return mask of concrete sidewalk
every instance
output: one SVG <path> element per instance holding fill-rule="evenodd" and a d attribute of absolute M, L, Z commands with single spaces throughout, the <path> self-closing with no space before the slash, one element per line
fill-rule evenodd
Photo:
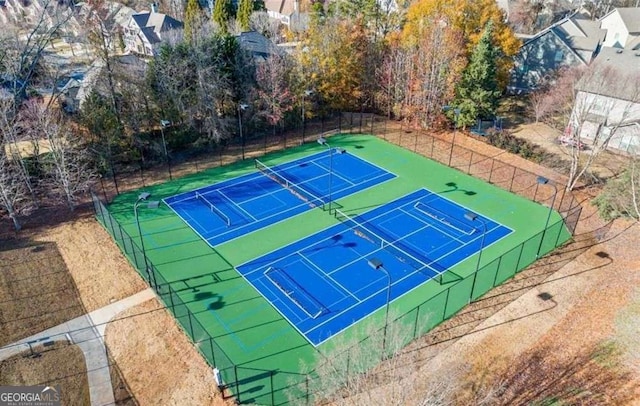
<path fill-rule="evenodd" d="M 104 336 L 107 323 L 120 312 L 144 302 L 156 296 L 153 290 L 149 288 L 129 297 L 31 336 L 0 348 L 0 361 L 30 350 L 35 345 L 55 341 L 66 341 L 77 345 L 83 352 L 87 369 L 91 405 L 110 405 L 115 403 L 109 367 L 109 363 L 104 344 Z"/>

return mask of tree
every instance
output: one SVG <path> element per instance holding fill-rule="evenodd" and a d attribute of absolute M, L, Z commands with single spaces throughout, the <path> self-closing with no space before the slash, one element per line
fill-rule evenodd
<path fill-rule="evenodd" d="M 467 55 L 471 55 L 479 42 L 489 21 L 492 21 L 494 45 L 500 50 L 494 55 L 497 59 L 495 63 L 497 67 L 499 88 L 505 87 L 508 82 L 509 72 L 513 64 L 513 56 L 520 50 L 520 41 L 514 34 L 512 30 L 505 21 L 504 13 L 494 0 L 479 0 L 475 1 L 459 0 L 417 0 L 410 5 L 407 11 L 406 22 L 402 30 L 402 38 L 405 43 L 415 42 L 419 39 L 424 28 L 431 22 L 438 22 L 442 24 L 450 25 L 461 32 Z"/>
<path fill-rule="evenodd" d="M 254 7 L 253 0 L 240 0 L 237 13 L 236 18 L 240 27 L 243 31 L 247 31 L 250 29 L 251 15 L 253 11 Z"/>
<path fill-rule="evenodd" d="M 316 99 L 321 102 L 323 108 L 340 109 L 356 109 L 360 107 L 364 92 L 365 74 L 367 70 L 367 53 L 370 49 L 365 29 L 360 21 L 353 21 L 330 17 L 326 19 L 312 23 L 310 29 L 305 33 L 306 37 L 300 44 L 300 49 L 305 51 L 298 52 L 299 61 L 302 77 L 302 82 L 306 87 L 314 90 Z"/>
<path fill-rule="evenodd" d="M 218 28 L 222 32 L 227 32 L 228 28 L 228 24 L 232 14 L 233 14 L 233 8 L 231 0 L 216 0 L 214 6 L 212 17 L 212 19 Z"/>
<path fill-rule="evenodd" d="M 493 23 L 489 21 L 479 42 L 471 56 L 469 63 L 463 72 L 461 80 L 457 86 L 455 99 L 453 103 L 460 111 L 458 124 L 464 126 L 474 124 L 477 118 L 493 118 L 497 109 L 501 92 L 498 87 L 497 68 L 497 59 L 498 49 L 493 43 Z"/>
<path fill-rule="evenodd" d="M 273 128 L 274 133 L 277 125 L 282 122 L 285 113 L 293 109 L 294 101 L 294 94 L 290 88 L 291 79 L 293 70 L 288 58 L 277 54 L 273 54 L 258 66 L 256 74 L 257 87 L 255 99 L 258 105 L 258 116 L 263 117 Z"/>
<path fill-rule="evenodd" d="M 0 153 L 0 206 L 7 214 L 12 221 L 16 231 L 21 230 L 21 224 L 19 220 L 19 215 L 27 211 L 34 206 L 30 205 L 29 192 L 21 175 L 21 171 L 19 167 L 13 159 L 5 153 Z"/>
<path fill-rule="evenodd" d="M 572 190 L 589 170 L 596 158 L 609 147 L 610 143 L 619 135 L 623 135 L 622 130 L 628 131 L 634 127 L 629 125 L 638 120 L 636 107 L 640 100 L 640 73 L 621 69 L 616 65 L 610 65 L 604 59 L 601 63 L 597 61 L 582 71 L 576 76 L 574 71 L 567 71 L 557 80 L 560 85 L 553 88 L 559 120 L 550 122 L 557 125 L 557 121 L 565 126 L 559 128 L 563 133 L 565 139 L 571 147 L 568 151 L 571 161 L 567 184 L 567 189 Z M 586 144 L 590 145 L 588 151 L 584 151 L 581 147 Z M 568 89 L 563 92 L 558 91 L 563 88 Z"/>
<path fill-rule="evenodd" d="M 303 363 L 300 370 L 311 372 L 308 391 L 313 395 L 311 404 L 332 404 L 340 406 L 359 406 L 380 405 L 391 406 L 410 405 L 429 406 L 453 404 L 456 394 L 460 389 L 461 377 L 464 370 L 461 366 L 447 365 L 432 366 L 431 371 L 421 371 L 417 370 L 418 352 L 402 350 L 412 338 L 413 328 L 408 328 L 399 320 L 390 323 L 387 329 L 379 329 L 372 323 L 366 320 L 360 323 L 352 332 L 354 337 L 367 337 L 362 340 L 349 339 L 348 332 L 332 339 L 332 346 L 324 352 L 318 351 L 313 368 Z M 386 330 L 385 344 L 387 356 L 383 359 L 381 355 L 383 335 Z M 396 319 L 395 315 L 391 315 L 390 320 Z M 294 399 L 295 391 L 289 395 Z"/>
<path fill-rule="evenodd" d="M 640 161 L 636 158 L 631 158 L 627 168 L 621 175 L 614 179 L 608 181 L 599 195 L 592 201 L 596 205 L 600 214 L 604 219 L 609 220 L 620 217 L 631 218 L 640 221 Z"/>
<path fill-rule="evenodd" d="M 94 171 L 90 157 L 84 141 L 72 130 L 59 111 L 50 109 L 45 105 L 35 100 L 27 105 L 23 114 L 28 123 L 26 130 L 37 143 L 44 142 L 48 147 L 48 151 L 44 153 L 41 161 L 46 182 L 46 188 L 66 203 L 70 210 L 74 210 L 82 193 L 87 191 L 94 177 Z"/>
<path fill-rule="evenodd" d="M 184 26 L 183 30 L 184 34 L 184 38 L 186 42 L 191 43 L 194 38 L 196 37 L 201 25 L 201 9 L 198 0 L 187 0 L 186 11 L 185 9 Z"/>

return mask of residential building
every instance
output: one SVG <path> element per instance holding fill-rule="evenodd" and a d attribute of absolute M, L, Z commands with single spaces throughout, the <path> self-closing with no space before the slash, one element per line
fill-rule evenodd
<path fill-rule="evenodd" d="M 255 31 L 250 31 L 246 32 L 242 32 L 236 36 L 238 42 L 241 48 L 248 52 L 258 61 L 267 59 L 270 55 L 282 53 L 283 51 L 279 48 L 269 39 L 263 35 Z"/>
<path fill-rule="evenodd" d="M 590 64 L 599 52 L 606 35 L 606 31 L 600 28 L 600 21 L 591 21 L 586 16 L 579 14 L 574 14 L 563 19 L 525 40 L 519 52 L 514 59 L 514 67 L 511 73 L 509 91 L 513 93 L 527 92 L 535 89 L 541 81 L 559 69 Z"/>
<path fill-rule="evenodd" d="M 607 34 L 602 46 L 620 48 L 632 50 L 640 50 L 640 6 L 633 8 L 617 8 L 610 12 L 600 19 L 602 29 L 606 29 Z"/>
<path fill-rule="evenodd" d="M 265 0 L 265 7 L 270 18 L 280 21 L 284 25 L 285 25 L 292 31 L 297 32 L 307 30 L 309 21 L 307 13 L 299 11 L 299 0 Z"/>
<path fill-rule="evenodd" d="M 577 132 L 581 140 L 593 143 L 606 143 L 606 147 L 636 155 L 640 155 L 640 51 L 607 47 L 602 49 L 594 65 L 594 74 L 587 75 L 579 85 L 568 131 L 572 133 Z"/>
<path fill-rule="evenodd" d="M 177 36 L 181 35 L 181 31 L 183 27 L 183 23 L 169 16 L 155 11 L 155 7 L 152 7 L 152 11 L 133 14 L 124 29 L 124 35 L 125 51 L 149 57 L 154 56 L 160 44 Z"/>

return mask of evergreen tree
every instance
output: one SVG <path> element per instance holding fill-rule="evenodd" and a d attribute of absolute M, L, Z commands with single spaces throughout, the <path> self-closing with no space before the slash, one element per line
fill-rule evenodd
<path fill-rule="evenodd" d="M 250 18 L 254 8 L 253 0 L 240 0 L 236 17 L 238 24 L 239 22 L 240 28 L 244 31 L 248 31 L 250 27 Z"/>
<path fill-rule="evenodd" d="M 463 72 L 462 77 L 456 89 L 456 97 L 453 104 L 460 109 L 460 113 L 457 124 L 463 127 L 474 124 L 477 118 L 494 118 L 501 93 L 498 86 L 498 74 L 497 63 L 500 52 L 498 47 L 493 42 L 493 24 L 490 20 L 486 25 L 482 37 L 473 51 L 469 63 Z"/>
<path fill-rule="evenodd" d="M 199 20 L 201 11 L 200 6 L 197 0 L 188 0 L 186 6 L 185 14 L 184 19 L 184 38 L 187 43 L 191 43 L 194 37 L 199 25 Z"/>
<path fill-rule="evenodd" d="M 214 6 L 212 18 L 222 32 L 227 32 L 227 25 L 229 21 L 232 14 L 232 7 L 231 0 L 216 0 Z"/>

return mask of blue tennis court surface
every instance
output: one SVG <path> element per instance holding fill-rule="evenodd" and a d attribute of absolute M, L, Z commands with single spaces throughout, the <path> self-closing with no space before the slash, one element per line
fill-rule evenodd
<path fill-rule="evenodd" d="M 219 244 L 319 206 L 328 201 L 329 189 L 331 184 L 331 198 L 335 200 L 396 177 L 394 175 L 349 153 L 334 153 L 330 156 L 329 149 L 323 152 L 269 168 L 256 161 L 257 172 L 231 179 L 199 189 L 165 198 L 164 202 L 198 234 L 212 246 Z"/>
<path fill-rule="evenodd" d="M 335 215 L 341 219 L 341 223 L 237 267 L 238 271 L 302 334 L 314 345 L 318 345 L 385 305 L 388 283 L 387 274 L 381 269 L 376 270 L 368 263 L 372 259 L 378 260 L 389 274 L 391 282 L 390 299 L 392 301 L 443 272 L 509 234 L 512 230 L 488 218 L 479 216 L 473 221 L 464 217 L 467 209 L 426 189 L 421 189 L 397 200 L 358 216 L 350 216 L 339 211 Z"/>

